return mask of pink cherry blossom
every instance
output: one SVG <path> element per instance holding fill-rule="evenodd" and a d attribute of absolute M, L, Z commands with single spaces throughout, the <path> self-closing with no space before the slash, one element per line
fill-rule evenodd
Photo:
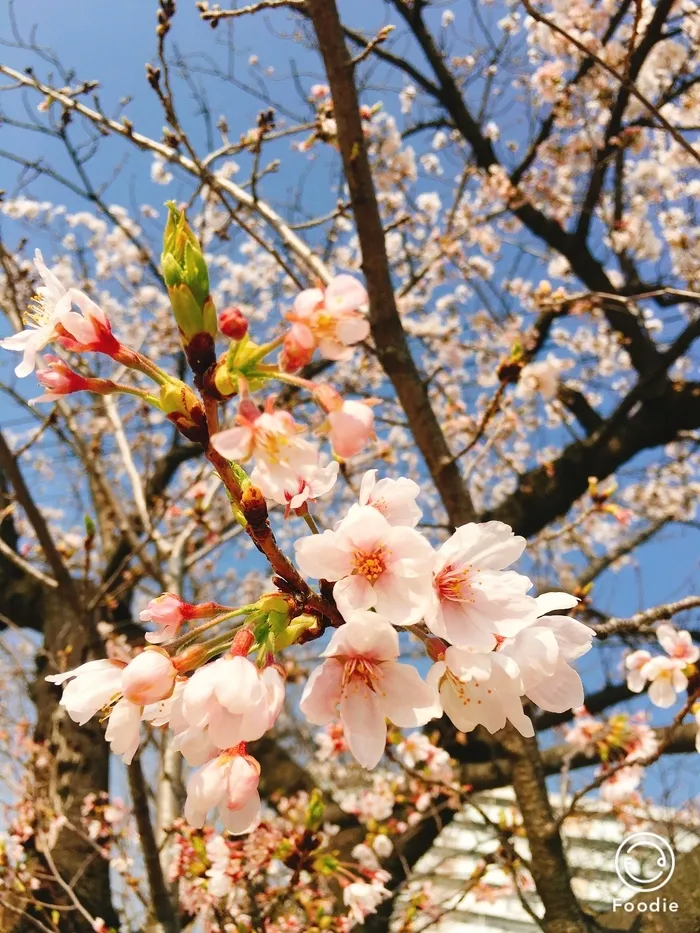
<path fill-rule="evenodd" d="M 76 723 L 83 725 L 101 709 L 109 710 L 109 717 L 105 736 L 115 754 L 121 755 L 126 764 L 130 763 L 139 745 L 141 720 L 155 718 L 158 713 L 158 703 L 145 709 L 141 703 L 134 703 L 123 696 L 123 679 L 127 666 L 124 662 L 113 660 L 98 660 L 85 663 L 76 669 L 59 675 L 49 675 L 46 680 L 55 684 L 66 684 L 60 703 Z"/>
<path fill-rule="evenodd" d="M 674 659 L 658 656 L 653 658 L 645 664 L 640 673 L 650 682 L 648 697 L 653 704 L 661 708 L 668 708 L 675 703 L 677 694 L 685 691 L 688 686 L 688 680 L 682 669 L 685 664 Z"/>
<path fill-rule="evenodd" d="M 277 667 L 268 667 L 262 671 L 248 659 L 237 656 L 221 658 L 196 670 L 183 690 L 182 713 L 188 725 L 200 729 L 207 728 L 208 739 L 217 747 L 223 749 L 258 739 L 271 728 L 280 712 L 284 698 L 284 679 Z"/>
<path fill-rule="evenodd" d="M 370 506 L 357 506 L 333 529 L 295 542 L 296 561 L 301 571 L 307 576 L 335 581 L 334 596 L 342 612 L 373 607 L 396 624 L 409 625 L 419 621 L 428 607 L 431 596 L 431 572 L 434 556 L 431 546 L 418 532 L 406 527 L 392 527 L 383 515 Z"/>
<path fill-rule="evenodd" d="M 329 492 L 334 486 L 337 480 L 339 465 L 335 460 L 323 466 L 319 462 L 317 451 L 309 446 L 309 452 L 303 457 L 298 457 L 293 465 L 283 464 L 274 464 L 264 461 L 259 462 L 251 473 L 251 480 L 262 492 L 266 499 L 285 506 L 285 516 L 289 515 L 290 511 L 300 509 L 309 501 L 314 501 Z"/>
<path fill-rule="evenodd" d="M 460 527 L 438 551 L 434 567 L 432 601 L 424 620 L 433 633 L 460 647 L 470 647 L 476 650 L 490 650 L 495 644 L 495 635 L 506 637 L 515 635 L 534 621 L 538 613 L 536 601 L 525 593 L 532 587 L 528 577 L 504 569 L 520 557 L 526 545 L 525 539 L 514 535 L 509 525 L 494 521 L 483 524 L 470 523 Z"/>
<path fill-rule="evenodd" d="M 530 397 L 539 393 L 545 401 L 551 401 L 556 397 L 559 387 L 561 372 L 572 366 L 570 362 L 558 358 L 550 353 L 545 360 L 532 362 L 523 367 L 517 386 L 517 394 L 522 397 Z"/>
<path fill-rule="evenodd" d="M 660 624 L 655 631 L 660 645 L 670 657 L 689 665 L 695 663 L 700 657 L 700 648 L 693 644 L 689 631 L 679 631 L 669 624 Z"/>
<path fill-rule="evenodd" d="M 467 732 L 482 724 L 491 734 L 497 732 L 509 721 L 525 736 L 535 735 L 531 720 L 524 713 L 521 700 L 521 676 L 518 664 L 511 658 L 501 652 L 475 652 L 455 647 L 448 647 L 443 660 L 435 663 L 428 675 L 428 681 L 438 689 L 441 701 L 446 714 L 460 731 Z"/>
<path fill-rule="evenodd" d="M 374 433 L 374 415 L 371 407 L 363 401 L 345 400 L 338 409 L 331 411 L 328 416 L 328 420 L 330 427 L 329 437 L 334 453 L 344 459 L 349 459 L 362 451 Z"/>
<path fill-rule="evenodd" d="M 295 436 L 303 430 L 294 420 L 288 412 L 268 410 L 261 412 L 254 403 L 246 399 L 240 406 L 236 418 L 237 426 L 220 432 L 212 436 L 211 441 L 213 448 L 228 460 L 240 462 L 244 462 L 254 455 L 257 462 L 262 461 L 272 464 L 289 463 L 301 452 L 305 452 L 313 446 Z"/>
<path fill-rule="evenodd" d="M 647 664 L 651 659 L 651 655 L 648 651 L 640 649 L 629 654 L 625 659 L 625 668 L 627 671 L 627 675 L 626 679 L 628 688 L 633 692 L 638 693 L 642 692 L 646 685 L 648 679 L 643 672 Z"/>
<path fill-rule="evenodd" d="M 161 632 L 147 633 L 144 638 L 152 644 L 159 644 L 171 640 L 176 636 L 183 621 L 192 618 L 190 611 L 195 608 L 184 602 L 178 595 L 166 593 L 150 601 L 146 609 L 140 612 L 141 621 L 152 622 L 162 627 Z"/>
<path fill-rule="evenodd" d="M 27 327 L 22 331 L 0 341 L 0 346 L 6 349 L 23 353 L 23 358 L 14 371 L 19 378 L 29 375 L 34 370 L 38 353 L 55 339 L 68 349 L 81 351 L 93 350 L 111 355 L 118 350 L 119 344 L 112 335 L 109 321 L 103 311 L 84 293 L 72 288 L 66 289 L 59 280 L 46 266 L 40 251 L 35 251 L 35 265 L 43 283 L 38 289 L 27 316 Z M 73 304 L 79 308 L 80 313 L 73 311 Z"/>
<path fill-rule="evenodd" d="M 258 788 L 260 769 L 258 763 L 251 757 L 232 749 L 207 762 L 192 774 L 188 782 L 184 814 L 187 821 L 195 828 L 202 828 L 210 810 L 216 809 L 225 828 L 235 836 L 250 832 L 259 824 L 261 817 L 261 806 Z"/>
<path fill-rule="evenodd" d="M 136 656 L 122 672 L 122 691 L 125 698 L 132 703 L 141 706 L 162 701 L 171 695 L 174 687 L 176 678 L 178 673 L 169 656 L 164 650 L 156 648 L 148 648 Z"/>
<path fill-rule="evenodd" d="M 323 726 L 339 716 L 351 752 L 361 765 L 369 769 L 375 768 L 382 756 L 386 741 L 386 718 L 399 727 L 418 726 L 441 714 L 436 694 L 421 678 L 412 666 L 398 663 L 399 649 L 398 633 L 387 621 L 375 613 L 364 611 L 353 614 L 348 622 L 335 631 L 328 646 L 322 654 L 326 661 L 312 672 L 303 692 L 300 708 L 310 722 Z"/>
<path fill-rule="evenodd" d="M 122 674 L 126 665 L 123 661 L 105 659 L 87 662 L 75 669 L 59 674 L 46 676 L 46 680 L 52 684 L 65 685 L 60 703 L 74 722 L 83 725 L 101 709 L 107 707 L 113 699 L 121 694 L 122 684 Z"/>
<path fill-rule="evenodd" d="M 140 724 L 142 720 L 142 708 L 122 697 L 114 706 L 109 715 L 105 737 L 109 744 L 113 753 L 121 756 L 125 764 L 130 764 L 138 748 L 140 740 Z"/>
<path fill-rule="evenodd" d="M 357 310 L 367 304 L 368 298 L 365 288 L 355 279 L 347 274 L 334 277 L 325 289 L 315 288 L 302 291 L 296 298 L 292 311 L 285 316 L 294 323 L 295 343 L 307 347 L 312 339 L 325 359 L 337 361 L 350 358 L 352 345 L 364 340 L 369 334 L 369 324 L 365 316 Z"/>
<path fill-rule="evenodd" d="M 416 503 L 416 499 L 420 492 L 420 488 L 417 483 L 405 477 L 401 477 L 395 480 L 390 478 L 377 479 L 377 469 L 366 471 L 361 482 L 359 496 L 359 505 L 364 506 L 371 506 L 381 513 L 390 525 L 416 527 L 422 515 L 422 511 Z"/>
<path fill-rule="evenodd" d="M 367 916 L 375 913 L 378 906 L 383 900 L 391 897 L 391 892 L 378 882 L 368 883 L 360 881 L 348 884 L 343 890 L 343 903 L 349 908 L 351 918 L 358 924 L 363 925 Z"/>
<path fill-rule="evenodd" d="M 609 804 L 615 804 L 623 802 L 628 803 L 633 802 L 632 796 L 640 785 L 644 774 L 644 767 L 635 764 L 612 772 L 601 786 L 601 798 Z M 604 774 L 604 771 L 599 771 L 598 774 Z"/>
<path fill-rule="evenodd" d="M 579 674 L 568 662 L 575 660 L 590 650 L 594 632 L 587 626 L 567 616 L 543 614 L 555 610 L 572 608 L 579 602 L 576 598 L 564 593 L 549 593 L 535 599 L 541 617 L 532 625 L 518 633 L 513 639 L 506 639 L 500 650 L 501 654 L 510 656 L 518 664 L 522 680 L 522 693 L 543 709 L 555 712 L 564 712 L 582 705 L 584 696 L 583 686 Z"/>
<path fill-rule="evenodd" d="M 49 391 L 44 394 L 31 400 L 30 404 L 34 405 L 39 402 L 54 401 L 72 393 L 85 390 L 91 387 L 91 383 L 97 382 L 97 380 L 90 380 L 73 370 L 60 358 L 53 356 L 45 356 L 45 367 L 36 371 L 36 377 L 39 383 Z"/>

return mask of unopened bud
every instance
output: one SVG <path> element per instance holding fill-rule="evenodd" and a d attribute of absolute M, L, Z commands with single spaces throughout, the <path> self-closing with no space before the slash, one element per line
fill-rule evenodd
<path fill-rule="evenodd" d="M 244 492 L 241 498 L 241 507 L 247 522 L 254 527 L 263 525 L 267 522 L 268 516 L 268 511 L 265 498 L 261 490 L 252 483 Z"/>
<path fill-rule="evenodd" d="M 122 691 L 125 698 L 131 702 L 142 706 L 161 701 L 169 697 L 172 693 L 177 675 L 177 671 L 167 652 L 157 647 L 148 647 L 134 658 L 125 668 L 122 675 Z"/>
<path fill-rule="evenodd" d="M 248 320 L 238 307 L 228 307 L 222 311 L 219 317 L 219 329 L 223 335 L 235 341 L 239 341 L 245 336 L 248 331 Z"/>
<path fill-rule="evenodd" d="M 214 339 L 217 332 L 216 312 L 209 293 L 210 288 L 208 270 L 200 244 L 187 222 L 184 212 L 178 209 L 174 202 L 167 202 L 169 213 L 164 235 L 164 244 L 161 259 L 164 280 L 167 287 L 173 311 L 185 346 L 198 334 L 205 333 Z"/>

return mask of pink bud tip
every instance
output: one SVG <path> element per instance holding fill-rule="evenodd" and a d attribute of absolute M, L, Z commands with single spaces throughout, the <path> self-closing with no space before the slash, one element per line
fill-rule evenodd
<path fill-rule="evenodd" d="M 219 317 L 219 328 L 224 336 L 237 341 L 242 339 L 248 331 L 248 321 L 239 308 L 235 307 L 228 307 L 222 311 Z"/>

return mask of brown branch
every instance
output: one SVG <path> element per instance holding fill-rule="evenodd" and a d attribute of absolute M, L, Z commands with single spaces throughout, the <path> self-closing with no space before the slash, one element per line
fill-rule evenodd
<path fill-rule="evenodd" d="M 400 319 L 392 285 L 383 229 L 366 148 L 351 60 L 346 46 L 335 0 L 309 0 L 307 7 L 319 44 L 333 98 L 338 138 L 362 254 L 362 264 L 370 300 L 370 323 L 379 361 L 394 387 L 407 419 L 452 523 L 456 526 L 474 519 L 474 508 L 434 411 L 426 388 L 414 361 Z"/>

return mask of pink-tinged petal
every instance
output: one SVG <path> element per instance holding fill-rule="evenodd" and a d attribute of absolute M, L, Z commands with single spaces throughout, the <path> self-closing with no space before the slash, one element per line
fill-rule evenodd
<path fill-rule="evenodd" d="M 234 835 L 241 835 L 252 832 L 261 822 L 261 804 L 259 795 L 257 792 L 251 796 L 243 807 L 233 810 L 222 808 L 220 814 L 222 822 L 226 830 Z"/>
<path fill-rule="evenodd" d="M 251 797 L 256 795 L 259 782 L 260 770 L 253 764 L 252 760 L 242 755 L 236 755 L 229 764 L 227 770 L 227 785 L 226 808 L 233 811 L 243 809 L 248 803 Z"/>
<path fill-rule="evenodd" d="M 389 574 L 385 574 L 377 580 L 374 586 L 374 604 L 378 613 L 386 617 L 395 625 L 412 625 L 422 620 L 430 600 L 431 584 L 430 577 L 426 576 L 415 578 L 395 577 Z"/>
<path fill-rule="evenodd" d="M 223 803 L 227 790 L 227 759 L 223 756 L 219 756 L 206 763 L 192 774 L 187 785 L 187 803 L 194 806 L 196 810 L 205 813 Z"/>
<path fill-rule="evenodd" d="M 332 313 L 342 313 L 355 310 L 368 302 L 368 296 L 366 290 L 362 284 L 350 275 L 342 274 L 333 278 L 325 290 L 324 301 L 327 310 Z"/>
<path fill-rule="evenodd" d="M 316 725 L 325 725 L 337 718 L 337 706 L 341 697 L 344 666 L 341 662 L 331 659 L 325 661 L 312 672 L 305 686 L 300 703 L 300 708 L 308 721 Z"/>
<path fill-rule="evenodd" d="M 633 693 L 640 693 L 644 690 L 647 683 L 647 678 L 641 674 L 641 671 L 635 669 L 627 673 L 627 686 Z"/>
<path fill-rule="evenodd" d="M 91 322 L 94 321 L 98 326 L 109 329 L 109 320 L 101 307 L 97 304 L 83 292 L 74 288 L 70 288 L 67 292 L 70 302 L 78 307 L 84 318 Z M 96 332 L 93 327 L 93 333 Z"/>
<path fill-rule="evenodd" d="M 266 691 L 267 695 L 268 721 L 268 729 L 272 727 L 283 707 L 285 696 L 285 679 L 275 667 L 268 667 L 261 673 L 261 680 Z"/>
<path fill-rule="evenodd" d="M 351 513 L 342 521 L 340 533 L 347 542 L 352 550 L 370 551 L 390 540 L 392 529 L 384 517 L 376 510 L 368 506 L 360 506 Z"/>
<path fill-rule="evenodd" d="M 399 654 L 399 643 L 397 631 L 384 619 L 376 613 L 364 611 L 352 614 L 349 622 L 335 631 L 327 648 L 323 655 L 327 657 L 342 656 L 366 658 L 377 661 L 395 660 Z"/>
<path fill-rule="evenodd" d="M 340 612 L 345 617 L 357 610 L 366 610 L 372 608 L 376 602 L 376 593 L 370 582 L 363 577 L 355 575 L 346 577 L 335 583 L 333 590 L 334 599 Z"/>
<path fill-rule="evenodd" d="M 252 455 L 254 436 L 253 429 L 245 425 L 225 430 L 211 436 L 211 444 L 217 452 L 227 459 L 233 461 L 245 461 Z"/>
<path fill-rule="evenodd" d="M 378 469 L 373 469 L 365 472 L 360 483 L 359 498 L 359 503 L 361 506 L 368 505 L 374 488 L 377 482 Z"/>
<path fill-rule="evenodd" d="M 380 702 L 384 715 L 396 725 L 402 728 L 414 727 L 423 725 L 431 719 L 439 717 L 442 712 L 437 694 L 434 689 L 421 679 L 416 669 L 409 665 L 390 661 L 381 665 L 381 678 L 376 688 L 380 697 Z"/>
<path fill-rule="evenodd" d="M 130 764 L 139 746 L 140 734 L 141 708 L 122 698 L 115 706 L 110 714 L 105 736 L 114 754 L 121 755 L 125 764 Z"/>
<path fill-rule="evenodd" d="M 553 632 L 556 638 L 561 655 L 567 660 L 572 661 L 582 656 L 590 650 L 595 633 L 590 627 L 569 617 L 563 616 L 549 616 L 540 620 L 537 628 L 545 626 Z"/>
<path fill-rule="evenodd" d="M 577 598 L 566 593 L 558 592 L 549 592 L 536 597 L 538 613 L 540 617 L 550 612 L 564 610 L 573 608 L 580 602 Z"/>
<path fill-rule="evenodd" d="M 352 346 L 366 339 L 370 333 L 370 325 L 368 320 L 364 316 L 357 314 L 346 314 L 338 322 L 336 326 L 336 338 L 343 344 L 347 346 Z"/>
<path fill-rule="evenodd" d="M 224 662 L 217 660 L 210 665 L 206 665 L 196 670 L 192 676 L 187 682 L 183 692 L 182 707 L 182 713 L 189 726 L 202 727 L 206 724 L 213 705 L 212 701 L 215 683 L 212 668 Z"/>
<path fill-rule="evenodd" d="M 333 337 L 325 336 L 319 337 L 318 346 L 319 351 L 325 359 L 337 362 L 345 361 L 351 359 L 353 355 L 353 350 Z"/>
<path fill-rule="evenodd" d="M 353 678 L 346 687 L 340 700 L 339 709 L 345 737 L 351 752 L 358 762 L 368 770 L 373 769 L 380 761 L 386 747 L 386 722 L 377 697 L 364 681 Z"/>
<path fill-rule="evenodd" d="M 535 686 L 526 691 L 528 697 L 543 710 L 559 713 L 567 712 L 584 704 L 584 693 L 581 679 L 577 672 L 562 659 L 557 664 L 553 674 L 543 679 Z"/>
<path fill-rule="evenodd" d="M 218 754 L 219 749 L 211 740 L 207 732 L 195 727 L 190 727 L 185 730 L 176 734 L 173 740 L 173 748 L 181 753 L 189 765 L 193 767 L 199 767 L 211 759 L 213 755 Z"/>
<path fill-rule="evenodd" d="M 472 565 L 481 570 L 502 570 L 520 557 L 526 546 L 525 538 L 514 536 L 511 527 L 501 522 L 494 521 L 481 524 L 469 523 L 460 527 L 440 549 L 440 553 L 448 563 L 455 563 L 459 565 Z"/>
<path fill-rule="evenodd" d="M 676 693 L 670 682 L 664 678 L 659 678 L 652 683 L 649 688 L 648 695 L 651 702 L 658 707 L 663 708 L 668 708 L 674 705 L 676 701 Z"/>
<path fill-rule="evenodd" d="M 470 619 L 468 611 L 465 612 L 461 603 L 446 600 L 441 603 L 436 599 L 435 605 L 431 604 L 432 609 L 430 616 L 426 615 L 426 623 L 432 632 L 440 637 L 446 638 L 452 645 L 466 648 L 472 651 L 491 651 L 496 645 L 496 638 L 494 634 L 477 625 Z"/>
<path fill-rule="evenodd" d="M 216 706 L 209 717 L 207 732 L 209 738 L 218 750 L 223 750 L 232 747 L 246 740 L 242 730 L 243 714 L 232 714 L 220 706 Z M 263 734 L 263 729 L 256 738 Z"/>
<path fill-rule="evenodd" d="M 303 576 L 333 580 L 339 580 L 352 572 L 352 559 L 349 550 L 343 546 L 343 539 L 334 531 L 328 530 L 319 535 L 313 535 L 297 540 L 294 545 L 296 562 Z"/>
<path fill-rule="evenodd" d="M 330 441 L 336 455 L 342 458 L 347 459 L 354 456 L 363 450 L 374 430 L 374 415 L 370 407 L 360 401 L 344 401 L 340 409 L 330 412 L 328 419 L 330 426 Z"/>
<path fill-rule="evenodd" d="M 215 680 L 214 693 L 219 703 L 231 713 L 236 714 L 244 713 L 252 705 L 256 705 L 266 700 L 265 689 L 261 681 L 259 672 L 256 666 L 246 658 L 242 657 L 225 658 L 219 666 L 215 673 Z"/>
<path fill-rule="evenodd" d="M 309 318 L 323 302 L 324 294 L 322 290 L 317 288 L 303 290 L 296 298 L 293 305 L 293 313 L 305 319 Z"/>

